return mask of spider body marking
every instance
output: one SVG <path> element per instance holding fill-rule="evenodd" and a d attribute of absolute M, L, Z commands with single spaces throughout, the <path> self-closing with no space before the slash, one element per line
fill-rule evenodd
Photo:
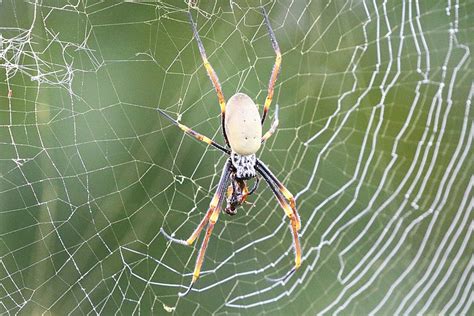
<path fill-rule="evenodd" d="M 278 76 L 282 59 L 279 47 L 269 21 L 266 11 L 262 8 L 265 24 L 276 56 L 274 66 L 270 77 L 267 96 L 264 103 L 261 119 L 257 107 L 252 99 L 244 93 L 236 93 L 226 102 L 216 73 L 208 60 L 205 50 L 189 10 L 188 13 L 194 37 L 197 43 L 204 66 L 216 92 L 221 112 L 221 126 L 226 147 L 180 123 L 160 109 L 156 110 L 187 134 L 203 142 L 216 148 L 225 154 L 230 156 L 225 163 L 219 182 L 206 214 L 192 234 L 185 240 L 175 238 L 169 235 L 161 227 L 161 232 L 168 240 L 185 245 L 192 245 L 199 236 L 202 230 L 206 227 L 206 233 L 197 257 L 191 282 L 186 291 L 178 295 L 183 296 L 188 294 L 199 277 L 210 237 L 217 221 L 225 198 L 227 202 L 224 212 L 230 215 L 235 215 L 238 207 L 244 203 L 249 195 L 255 192 L 261 176 L 275 195 L 276 200 L 290 220 L 290 229 L 292 234 L 295 253 L 295 261 L 294 266 L 286 275 L 281 278 L 269 280 L 276 281 L 282 281 L 287 279 L 300 267 L 302 258 L 299 236 L 301 225 L 294 197 L 262 161 L 257 158 L 256 154 L 264 141 L 271 137 L 278 127 L 278 105 L 276 105 L 274 119 L 269 130 L 262 137 L 262 128 L 274 94 L 274 86 Z M 255 178 L 254 186 L 249 191 L 246 181 Z"/>

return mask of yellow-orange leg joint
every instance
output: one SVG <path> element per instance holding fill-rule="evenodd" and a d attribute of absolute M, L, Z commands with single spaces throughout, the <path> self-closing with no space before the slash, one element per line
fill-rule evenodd
<path fill-rule="evenodd" d="M 264 142 L 274 134 L 279 124 L 278 114 L 279 110 L 278 104 L 277 103 L 276 107 L 274 120 L 270 128 L 264 135 L 262 138 L 262 143 Z"/>
<path fill-rule="evenodd" d="M 263 142 L 267 140 L 273 133 L 270 131 L 267 132 L 263 135 L 265 136 L 263 136 L 261 141 Z"/>
<path fill-rule="evenodd" d="M 195 283 L 196 281 L 199 277 L 201 270 L 201 269 L 207 248 L 208 243 L 214 227 L 215 221 L 214 222 L 212 221 L 213 217 L 212 215 L 211 217 L 202 246 L 199 252 L 198 259 L 197 259 L 195 267 L 191 284 Z M 218 215 L 218 212 L 212 212 L 214 213 L 212 214 L 217 213 Z"/>
<path fill-rule="evenodd" d="M 212 207 L 211 209 L 209 209 L 206 215 L 198 226 L 192 234 L 186 241 L 186 242 L 188 245 L 192 245 L 197 238 L 204 227 L 207 223 L 211 215 L 214 210 Z"/>
<path fill-rule="evenodd" d="M 285 213 L 290 219 L 291 220 L 293 220 L 294 216 L 294 214 L 293 210 L 288 203 L 281 195 L 282 194 L 278 194 L 274 195 L 276 196 L 280 205 L 283 209 Z"/>
<path fill-rule="evenodd" d="M 211 217 L 211 221 L 212 223 L 212 215 L 213 217 L 215 213 L 219 214 L 216 212 L 216 208 L 218 204 L 220 194 L 215 194 L 210 204 L 210 207 L 206 215 L 203 219 L 199 225 L 192 234 L 186 241 L 187 245 L 192 245 L 197 238 L 204 227 L 208 222 Z"/>
<path fill-rule="evenodd" d="M 291 220 L 292 232 L 294 242 L 295 254 L 295 269 L 298 269 L 301 265 L 301 250 L 298 232 L 298 222 L 294 216 Z"/>
<path fill-rule="evenodd" d="M 180 128 L 186 133 L 196 138 L 197 139 L 206 143 L 209 145 L 213 145 L 213 141 L 209 138 L 205 136 L 194 131 L 188 127 L 182 124 L 178 123 L 179 128 Z"/>
<path fill-rule="evenodd" d="M 266 116 L 272 101 L 274 93 L 274 86 L 278 76 L 281 64 L 281 55 L 279 51 L 278 50 L 276 61 L 272 71 L 268 89 L 268 93 L 264 104 L 264 108 L 262 118 L 262 124 Z"/>
<path fill-rule="evenodd" d="M 207 59 L 207 58 L 203 57 L 202 59 L 203 59 L 204 66 L 212 82 L 218 96 L 218 100 L 220 107 L 221 113 L 225 113 L 225 100 L 220 85 L 218 78 L 214 70 L 211 65 Z"/>
<path fill-rule="evenodd" d="M 212 213 L 212 214 L 210 218 L 210 226 L 211 224 L 214 225 L 216 223 L 219 215 L 219 212 L 216 210 L 215 209 Z"/>
<path fill-rule="evenodd" d="M 248 196 L 249 192 L 247 185 L 246 186 L 245 182 L 242 190 L 242 194 L 241 203 L 244 203 L 246 200 Z"/>
<path fill-rule="evenodd" d="M 279 46 L 274 33 L 272 29 L 269 21 L 268 16 L 264 8 L 262 9 L 264 16 L 264 20 L 268 31 L 272 46 L 275 52 L 276 56 L 275 63 L 270 77 L 267 97 L 264 104 L 264 109 L 261 122 L 263 124 L 273 97 L 274 91 L 274 86 L 278 76 L 280 70 L 282 58 Z"/>
<path fill-rule="evenodd" d="M 296 210 L 296 203 L 293 195 L 289 192 L 287 188 L 285 187 L 280 183 L 278 185 L 280 190 L 288 201 L 294 215 L 295 215 L 295 219 L 297 223 L 297 230 L 299 231 L 301 227 L 301 225 L 299 217 Z"/>
<path fill-rule="evenodd" d="M 230 198 L 233 192 L 233 186 L 231 185 L 229 185 L 227 189 L 227 198 Z"/>

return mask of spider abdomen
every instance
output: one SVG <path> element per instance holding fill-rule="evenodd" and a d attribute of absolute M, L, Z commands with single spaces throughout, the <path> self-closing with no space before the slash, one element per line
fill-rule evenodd
<path fill-rule="evenodd" d="M 243 156 L 255 154 L 259 149 L 261 145 L 262 131 L 262 127 L 257 107 L 251 98 L 247 95 L 243 93 L 236 93 L 227 102 L 225 114 L 225 131 L 230 144 L 231 149 L 236 153 Z"/>

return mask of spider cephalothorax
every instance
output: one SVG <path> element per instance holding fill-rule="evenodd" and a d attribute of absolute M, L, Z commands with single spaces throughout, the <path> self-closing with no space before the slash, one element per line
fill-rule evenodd
<path fill-rule="evenodd" d="M 222 129 L 227 148 L 205 136 L 176 121 L 160 109 L 157 110 L 186 133 L 201 141 L 213 146 L 229 156 L 224 166 L 218 186 L 205 217 L 187 240 L 177 239 L 160 230 L 169 240 L 187 245 L 192 245 L 207 224 L 206 233 L 195 266 L 191 283 L 185 292 L 179 294 L 182 296 L 188 294 L 199 277 L 205 254 L 210 237 L 221 210 L 226 195 L 227 205 L 224 211 L 230 215 L 236 215 L 236 209 L 246 201 L 247 197 L 256 190 L 260 175 L 267 182 L 278 202 L 290 220 L 295 252 L 295 265 L 281 280 L 292 275 L 301 264 L 301 250 L 299 240 L 300 220 L 296 209 L 294 197 L 256 155 L 262 143 L 274 133 L 278 125 L 278 104 L 276 108 L 274 120 L 268 132 L 262 136 L 262 127 L 273 97 L 274 87 L 280 69 L 281 55 L 275 36 L 271 27 L 265 10 L 263 9 L 264 20 L 277 58 L 271 74 L 268 90 L 261 118 L 255 104 L 249 96 L 243 93 L 236 93 L 226 102 L 217 76 L 208 59 L 190 12 L 188 12 L 192 28 L 204 65 L 217 93 L 221 114 Z M 250 178 L 255 178 L 255 185 L 249 190 L 246 183 Z"/>
<path fill-rule="evenodd" d="M 239 179 L 246 180 L 252 178 L 256 176 L 255 166 L 256 162 L 256 158 L 255 154 L 247 155 L 240 155 L 232 151 L 231 156 L 232 164 L 235 169 L 236 177 Z"/>

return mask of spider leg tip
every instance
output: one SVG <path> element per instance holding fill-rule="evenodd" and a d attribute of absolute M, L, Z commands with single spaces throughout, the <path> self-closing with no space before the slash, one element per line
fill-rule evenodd
<path fill-rule="evenodd" d="M 281 283 L 283 284 L 295 273 L 298 268 L 299 267 L 295 267 L 293 268 L 283 276 L 278 278 L 265 277 L 266 280 L 272 283 Z"/>
<path fill-rule="evenodd" d="M 162 226 L 160 229 L 160 233 L 166 238 L 171 241 L 173 241 L 173 239 L 174 239 L 172 235 L 168 234 L 163 228 Z"/>
<path fill-rule="evenodd" d="M 191 283 L 188 288 L 185 292 L 179 292 L 178 295 L 179 297 L 183 297 L 187 295 L 192 290 L 194 283 L 195 282 L 191 282 Z"/>

